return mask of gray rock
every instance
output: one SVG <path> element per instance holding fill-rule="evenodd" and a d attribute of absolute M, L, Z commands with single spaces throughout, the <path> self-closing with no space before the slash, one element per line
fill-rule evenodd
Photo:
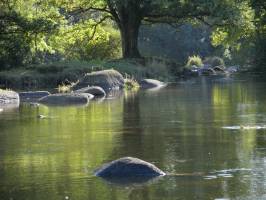
<path fill-rule="evenodd" d="M 211 75 L 215 75 L 216 73 L 214 69 L 210 68 L 201 68 L 199 71 L 199 75 L 207 75 L 207 76 Z"/>
<path fill-rule="evenodd" d="M 81 93 L 79 94 L 83 94 L 87 96 L 89 100 L 93 99 L 95 96 L 89 93 Z"/>
<path fill-rule="evenodd" d="M 19 104 L 19 100 L 20 100 L 18 93 L 14 92 L 15 91 L 5 90 L 1 90 L 0 88 L 0 105 L 11 104 Z"/>
<path fill-rule="evenodd" d="M 137 158 L 129 157 L 124 157 L 106 164 L 97 170 L 96 169 L 95 175 L 101 177 L 106 178 L 110 178 L 110 177 L 115 178 L 124 177 L 122 178 L 129 177 L 153 177 L 162 176 L 166 174 L 154 165 L 145 161 L 141 160 Z"/>
<path fill-rule="evenodd" d="M 215 72 L 224 73 L 226 73 L 224 66 L 216 66 L 212 68 Z"/>
<path fill-rule="evenodd" d="M 39 98 L 39 102 L 43 104 L 60 105 L 78 104 L 87 104 L 89 100 L 88 96 L 87 94 L 79 93 L 81 94 L 75 93 L 67 93 L 63 94 L 52 94 L 44 97 L 40 99 Z"/>
<path fill-rule="evenodd" d="M 145 89 L 160 88 L 166 86 L 166 84 L 160 81 L 152 79 L 145 79 L 141 81 L 140 84 L 141 88 Z"/>
<path fill-rule="evenodd" d="M 88 93 L 93 95 L 97 97 L 101 97 L 106 96 L 106 94 L 104 90 L 102 90 L 104 89 L 98 86 L 90 86 L 92 87 L 88 87 L 82 88 L 78 90 L 74 91 L 74 93 Z"/>
<path fill-rule="evenodd" d="M 46 91 L 29 91 L 25 92 L 20 92 L 19 95 L 21 99 L 29 99 L 36 98 L 40 98 L 50 95 L 50 92 Z"/>
<path fill-rule="evenodd" d="M 118 71 L 114 70 L 102 70 L 104 71 L 99 71 L 86 74 L 77 84 L 73 86 L 73 90 L 76 90 L 90 86 L 98 86 L 102 88 L 106 91 L 112 90 L 115 89 L 120 89 L 124 87 L 124 81 L 123 77 Z"/>

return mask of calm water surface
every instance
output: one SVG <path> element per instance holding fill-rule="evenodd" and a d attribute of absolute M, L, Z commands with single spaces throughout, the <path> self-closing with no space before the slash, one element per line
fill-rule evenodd
<path fill-rule="evenodd" d="M 22 104 L 18 109 L 4 109 L 0 114 L 0 200 L 45 200 L 49 199 L 98 200 L 115 199 L 149 200 L 160 199 L 173 200 L 213 199 L 259 200 L 266 199 L 266 82 L 262 80 L 250 80 L 243 78 L 210 80 L 205 78 L 182 82 L 157 91 L 141 91 L 136 94 L 129 93 L 99 102 L 90 102 L 89 106 L 77 107 L 32 107 L 28 104 Z M 115 185 L 93 176 L 93 170 L 104 163 L 123 156 L 131 156 L 140 158 L 155 164 L 170 175 L 142 185 Z M 37 119 L 38 114 L 47 115 L 48 119 Z M 193 174 L 186 176 L 177 174 Z M 194 176 L 193 173 L 202 173 Z"/>

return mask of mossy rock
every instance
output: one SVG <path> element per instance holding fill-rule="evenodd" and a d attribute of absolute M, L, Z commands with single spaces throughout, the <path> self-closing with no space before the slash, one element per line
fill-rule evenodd
<path fill-rule="evenodd" d="M 103 71 L 99 71 L 86 74 L 77 84 L 73 86 L 73 90 L 76 90 L 90 86 L 98 86 L 102 88 L 106 91 L 109 91 L 115 89 L 120 89 L 124 87 L 124 81 L 123 77 L 118 71 L 114 70 L 101 70 Z"/>

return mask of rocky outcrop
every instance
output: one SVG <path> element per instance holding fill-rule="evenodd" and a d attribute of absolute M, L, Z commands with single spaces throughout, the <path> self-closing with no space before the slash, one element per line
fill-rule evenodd
<path fill-rule="evenodd" d="M 50 92 L 46 91 L 29 91 L 27 92 L 20 92 L 19 95 L 21 99 L 36 99 L 44 97 L 50 95 Z"/>
<path fill-rule="evenodd" d="M 0 105 L 11 104 L 19 104 L 19 98 L 20 100 L 18 93 L 14 92 L 15 91 L 5 90 L 1 90 L 0 88 Z"/>
<path fill-rule="evenodd" d="M 166 85 L 166 84 L 160 81 L 152 79 L 143 79 L 140 83 L 140 87 L 144 89 L 149 89 L 158 88 L 165 87 Z"/>
<path fill-rule="evenodd" d="M 92 87 L 87 87 L 79 89 L 80 90 L 75 90 L 74 93 L 88 93 L 94 95 L 96 97 L 102 97 L 106 96 L 106 94 L 104 90 L 102 90 L 104 89 L 98 86 L 90 86 Z"/>
<path fill-rule="evenodd" d="M 39 98 L 39 103 L 51 105 L 66 105 L 81 104 L 85 104 L 89 102 L 89 99 L 87 94 L 79 93 L 80 94 L 74 93 L 68 93 L 64 94 L 52 94 L 44 97 L 40 99 Z"/>
<path fill-rule="evenodd" d="M 113 178 L 117 178 L 122 177 L 120 178 L 131 177 L 154 177 L 161 176 L 165 175 L 165 173 L 154 165 L 145 161 L 141 160 L 137 158 L 129 157 L 124 157 L 106 164 L 97 170 L 96 169 L 95 175 L 104 178 L 108 178 L 112 177 Z"/>
<path fill-rule="evenodd" d="M 115 89 L 120 89 L 124 87 L 124 81 L 123 77 L 118 71 L 114 70 L 102 70 L 104 71 L 99 71 L 86 74 L 77 84 L 73 86 L 73 90 L 76 90 L 90 86 L 98 86 L 102 88 L 106 91 L 109 91 Z"/>

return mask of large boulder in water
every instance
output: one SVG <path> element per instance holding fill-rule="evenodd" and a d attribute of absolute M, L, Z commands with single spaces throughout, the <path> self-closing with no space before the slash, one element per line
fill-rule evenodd
<path fill-rule="evenodd" d="M 96 169 L 95 175 L 104 178 L 112 178 L 141 177 L 145 178 L 149 177 L 153 177 L 162 176 L 166 174 L 154 165 L 145 161 L 141 160 L 137 158 L 129 157 L 124 157 L 106 164 L 97 170 Z"/>
<path fill-rule="evenodd" d="M 86 87 L 91 86 L 98 86 L 102 88 L 106 91 L 109 91 L 113 89 L 120 89 L 124 87 L 124 81 L 123 77 L 118 71 L 114 70 L 102 70 L 104 71 L 99 71 L 86 74 L 77 84 L 73 86 L 73 89 L 76 90 Z"/>
<path fill-rule="evenodd" d="M 104 90 L 102 90 L 104 89 L 98 86 L 90 86 L 92 87 L 87 87 L 79 89 L 80 90 L 75 90 L 74 93 L 88 93 L 94 95 L 96 97 L 101 97 L 106 96 L 106 94 Z"/>
<path fill-rule="evenodd" d="M 19 104 L 19 100 L 20 100 L 18 93 L 15 92 L 10 90 L 1 90 L 0 88 L 0 106 L 3 106 L 7 104 Z"/>
<path fill-rule="evenodd" d="M 39 102 L 43 104 L 54 105 L 64 105 L 81 104 L 87 104 L 89 101 L 88 95 L 87 94 L 79 93 L 81 94 L 73 93 L 67 93 L 63 94 L 59 93 L 61 94 L 52 94 L 44 97 L 40 99 L 39 98 Z"/>
<path fill-rule="evenodd" d="M 166 84 L 160 81 L 153 79 L 143 79 L 140 83 L 141 88 L 146 89 L 160 88 L 166 86 Z"/>

